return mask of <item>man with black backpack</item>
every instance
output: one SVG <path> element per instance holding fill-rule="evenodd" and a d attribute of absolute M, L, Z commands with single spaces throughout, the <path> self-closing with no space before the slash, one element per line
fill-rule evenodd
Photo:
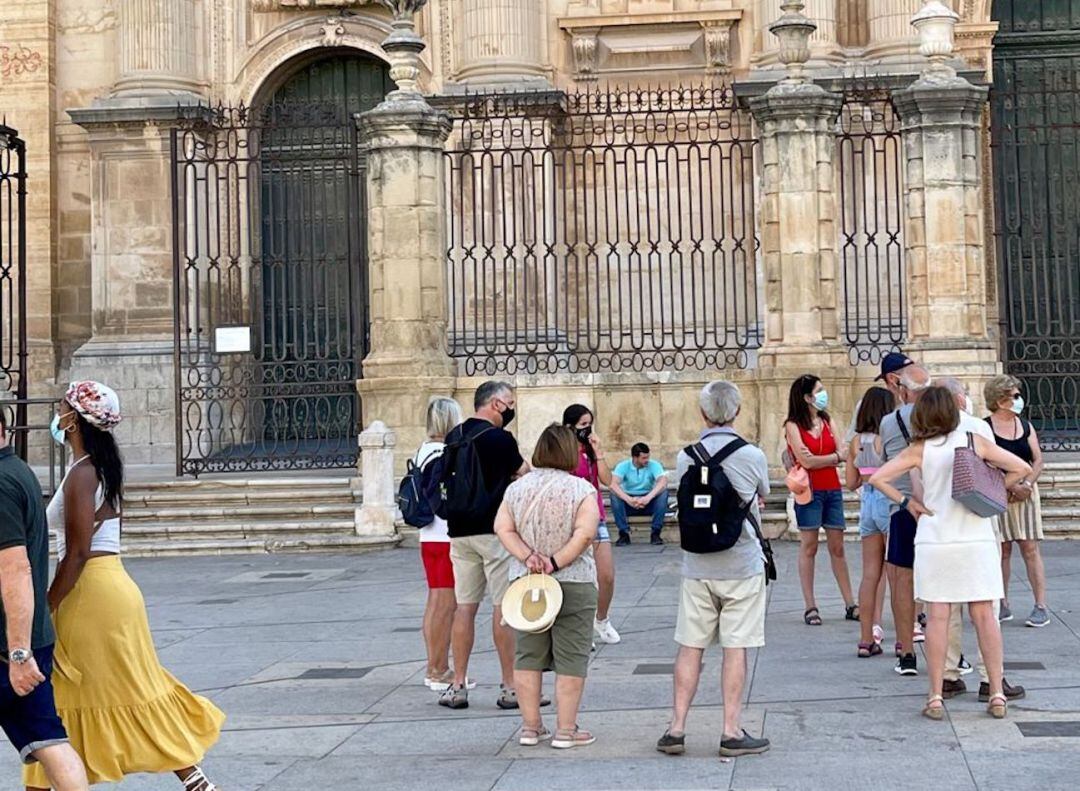
<path fill-rule="evenodd" d="M 475 637 L 475 619 L 486 590 L 494 608 L 492 627 L 494 644 L 500 660 L 502 679 L 497 706 L 504 709 L 518 709 L 513 682 L 514 632 L 502 622 L 501 600 L 509 584 L 509 555 L 494 533 L 494 521 L 509 482 L 530 470 L 520 453 L 516 440 L 506 429 L 515 416 L 516 397 L 512 385 L 499 381 L 487 381 L 477 389 L 474 399 L 475 415 L 449 433 L 443 455 L 435 462 L 439 485 L 439 500 L 436 512 L 447 520 L 451 545 L 450 554 L 455 580 L 456 607 L 451 640 L 455 672 L 454 683 L 440 696 L 439 705 L 454 709 L 468 708 L 468 664 Z"/>
<path fill-rule="evenodd" d="M 683 548 L 682 585 L 675 639 L 679 646 L 674 669 L 674 706 L 670 726 L 657 743 L 657 750 L 669 754 L 685 753 L 685 722 L 699 682 L 704 650 L 718 641 L 723 649 L 722 689 L 724 706 L 724 723 L 719 750 L 721 757 L 761 753 L 770 748 L 768 739 L 751 737 L 741 726 L 742 701 L 747 669 L 746 649 L 764 646 L 767 580 L 776 579 L 767 542 L 760 536 L 760 498 L 769 493 L 768 463 L 763 452 L 737 435 L 732 427 L 741 405 L 741 393 L 734 383 L 719 381 L 706 385 L 699 396 L 700 411 L 706 427 L 698 442 L 678 454 L 680 540 Z"/>

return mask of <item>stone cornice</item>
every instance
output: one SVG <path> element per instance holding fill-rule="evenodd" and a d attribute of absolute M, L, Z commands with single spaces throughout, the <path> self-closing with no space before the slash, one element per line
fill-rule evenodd
<path fill-rule="evenodd" d="M 743 10 L 717 10 L 713 11 L 690 11 L 659 13 L 629 14 L 616 14 L 560 17 L 556 20 L 560 28 L 567 31 L 572 31 L 576 29 L 624 27 L 648 25 L 661 25 L 718 22 L 726 21 L 732 23 L 738 22 L 742 18 Z"/>
<path fill-rule="evenodd" d="M 377 4 L 377 0 L 251 0 L 251 9 L 256 12 L 304 11 L 335 10 Z"/>

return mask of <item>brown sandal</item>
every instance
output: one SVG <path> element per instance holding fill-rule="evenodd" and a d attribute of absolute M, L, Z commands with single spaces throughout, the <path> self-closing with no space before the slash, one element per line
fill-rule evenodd
<path fill-rule="evenodd" d="M 990 697 L 987 709 L 988 713 L 993 717 L 997 719 L 1005 719 L 1007 712 L 1007 699 L 1004 694 L 995 694 Z"/>
<path fill-rule="evenodd" d="M 945 711 L 942 695 L 933 695 L 928 698 L 927 702 L 922 710 L 922 716 L 935 721 L 940 721 L 944 719 Z"/>

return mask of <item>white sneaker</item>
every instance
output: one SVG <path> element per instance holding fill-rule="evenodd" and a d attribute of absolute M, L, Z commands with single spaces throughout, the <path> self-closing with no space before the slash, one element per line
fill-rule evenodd
<path fill-rule="evenodd" d="M 913 642 L 920 643 L 925 641 L 925 634 L 922 626 L 916 622 L 913 633 Z"/>
<path fill-rule="evenodd" d="M 425 677 L 424 684 L 433 691 L 442 692 L 450 688 L 453 682 L 453 672 L 452 670 L 447 673 L 449 677 L 437 678 Z M 477 684 L 473 679 L 467 677 L 465 687 L 468 691 L 476 688 Z"/>
<path fill-rule="evenodd" d="M 610 618 L 602 621 L 598 620 L 594 620 L 594 630 L 599 640 L 604 643 L 609 644 L 617 644 L 621 642 L 621 637 L 610 622 Z"/>

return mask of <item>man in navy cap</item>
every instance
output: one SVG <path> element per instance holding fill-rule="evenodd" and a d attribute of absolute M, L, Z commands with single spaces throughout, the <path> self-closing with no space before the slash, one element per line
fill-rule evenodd
<path fill-rule="evenodd" d="M 882 381 L 884 385 L 893 395 L 898 405 L 902 402 L 900 379 L 904 369 L 915 364 L 913 360 L 904 353 L 898 352 L 890 352 L 883 356 L 879 375 L 875 377 L 875 381 Z M 845 442 L 850 444 L 856 434 L 856 420 L 861 404 L 861 398 L 855 405 L 850 423 L 845 436 Z"/>

